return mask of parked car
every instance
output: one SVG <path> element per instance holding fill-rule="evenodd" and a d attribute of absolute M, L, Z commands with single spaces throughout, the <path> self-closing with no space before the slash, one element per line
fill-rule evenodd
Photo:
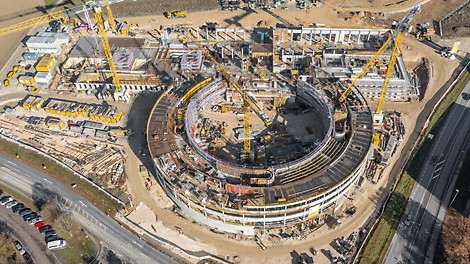
<path fill-rule="evenodd" d="M 26 215 L 31 213 L 33 211 L 29 208 L 25 208 L 19 211 L 19 215 L 22 217 Z"/>
<path fill-rule="evenodd" d="M 37 229 L 41 232 L 39 233 L 44 233 L 48 231 L 53 230 L 51 226 L 50 225 L 47 225 L 43 226 Z"/>
<path fill-rule="evenodd" d="M 21 243 L 19 241 L 15 241 L 15 247 L 18 252 L 22 255 L 23 255 L 27 252 L 26 251 L 23 247 Z"/>
<path fill-rule="evenodd" d="M 47 245 L 48 249 L 56 249 L 64 247 L 67 245 L 66 241 L 62 239 L 57 239 L 59 240 L 55 240 L 47 242 Z"/>
<path fill-rule="evenodd" d="M 46 232 L 45 231 L 45 236 L 48 237 L 48 236 L 57 235 L 55 230 L 51 230 Z"/>
<path fill-rule="evenodd" d="M 51 236 L 46 236 L 45 239 L 46 243 L 52 241 L 61 239 L 60 238 L 60 237 L 56 235 L 49 235 Z"/>
<path fill-rule="evenodd" d="M 0 201 L 0 205 L 4 205 L 8 203 L 9 202 L 13 201 L 13 198 L 10 196 L 5 196 L 1 198 Z"/>
<path fill-rule="evenodd" d="M 35 225 L 37 223 L 42 221 L 43 219 L 39 216 L 37 217 L 36 217 L 28 221 L 29 224 L 31 225 Z"/>
<path fill-rule="evenodd" d="M 313 256 L 316 256 L 317 254 L 317 250 L 315 248 L 311 247 L 309 249 Z"/>
<path fill-rule="evenodd" d="M 14 200 L 12 201 L 11 201 L 6 204 L 5 203 L 5 207 L 9 209 L 18 204 L 19 203 L 15 200 Z"/>
<path fill-rule="evenodd" d="M 43 221 L 41 221 L 37 223 L 36 222 L 35 226 L 38 230 L 39 229 L 43 227 L 47 226 L 47 223 Z"/>
<path fill-rule="evenodd" d="M 28 255 L 30 254 L 26 252 L 23 256 L 24 259 L 26 264 L 34 264 L 34 263 L 30 255 Z"/>
<path fill-rule="evenodd" d="M 18 204 L 14 206 L 11 208 L 14 213 L 15 213 L 23 209 L 24 209 L 24 204 L 22 203 L 18 203 Z"/>
<path fill-rule="evenodd" d="M 38 216 L 38 214 L 34 212 L 32 213 L 31 213 L 27 215 L 23 216 L 23 220 L 26 221 L 28 221 Z"/>

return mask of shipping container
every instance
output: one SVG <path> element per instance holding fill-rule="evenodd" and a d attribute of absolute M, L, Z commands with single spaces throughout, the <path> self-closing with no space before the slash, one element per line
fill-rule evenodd
<path fill-rule="evenodd" d="M 38 59 L 38 54 L 29 52 L 26 52 L 22 54 L 23 59 L 25 59 L 27 61 L 37 61 Z"/>
<path fill-rule="evenodd" d="M 21 84 L 26 85 L 30 85 L 34 83 L 35 82 L 34 77 L 30 76 L 27 76 L 23 75 L 18 78 L 18 82 Z"/>
<path fill-rule="evenodd" d="M 34 80 L 38 83 L 49 84 L 52 80 L 52 76 L 50 72 L 37 72 L 34 77 Z"/>
<path fill-rule="evenodd" d="M 50 72 L 54 67 L 56 63 L 56 61 L 52 54 L 47 54 L 42 58 L 40 60 L 35 67 L 38 72 Z"/>

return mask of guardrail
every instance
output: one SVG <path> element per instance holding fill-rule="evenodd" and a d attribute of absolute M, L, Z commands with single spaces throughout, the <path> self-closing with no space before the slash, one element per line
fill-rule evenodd
<path fill-rule="evenodd" d="M 75 175 L 79 177 L 98 189 L 99 190 L 104 193 L 112 199 L 117 202 L 123 206 L 125 206 L 125 203 L 121 201 L 121 200 L 106 190 L 83 175 L 77 172 L 68 166 L 68 165 L 54 157 L 32 146 L 7 136 L 1 133 L 0 132 L 0 137 L 8 141 L 16 144 L 29 150 L 31 150 L 41 155 L 54 161 L 63 167 L 67 169 Z"/>
<path fill-rule="evenodd" d="M 449 86 L 449 87 L 434 106 L 429 115 L 420 133 L 411 150 L 407 156 L 404 162 L 399 171 L 402 173 L 407 164 L 412 156 L 411 154 L 415 151 L 417 146 L 424 134 L 423 133 L 429 125 L 430 120 L 439 106 L 440 104 L 452 89 L 456 83 L 460 78 L 470 64 L 470 63 L 463 68 L 457 77 Z M 395 190 L 401 177 L 398 177 L 393 184 L 391 190 L 384 201 L 379 213 L 376 218 L 376 219 L 370 228 L 366 236 L 362 242 L 352 263 L 357 263 L 358 257 L 362 251 L 372 232 L 381 218 L 391 196 Z"/>

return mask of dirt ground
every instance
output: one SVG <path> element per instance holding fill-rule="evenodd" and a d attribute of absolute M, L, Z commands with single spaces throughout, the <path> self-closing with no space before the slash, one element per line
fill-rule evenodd
<path fill-rule="evenodd" d="M 29 15 L 19 17 L 18 15 L 23 14 L 28 12 L 32 12 L 38 7 L 44 5 L 44 0 L 25 0 L 21 1 L 13 0 L 1 0 L 0 17 L 0 28 L 2 28 L 40 15 L 42 13 L 36 13 Z M 23 39 L 26 33 L 29 29 L 23 31 L 14 33 L 4 36 L 0 36 L 0 43 L 3 45 L 0 45 L 0 68 L 4 66 L 6 62 L 10 57 L 10 56 L 16 49 Z"/>
<path fill-rule="evenodd" d="M 221 256 L 239 256 L 242 263 L 285 263 L 291 261 L 290 253 L 294 250 L 298 252 L 308 252 L 308 248 L 312 246 L 318 249 L 327 249 L 337 254 L 328 244 L 334 239 L 340 236 L 346 236 L 360 228 L 374 210 L 381 195 L 380 187 L 386 184 L 388 177 L 382 177 L 378 184 L 374 185 L 367 183 L 359 190 L 361 198 L 356 200 L 357 212 L 354 217 L 344 219 L 343 225 L 335 230 L 329 230 L 325 225 L 304 241 L 291 240 L 275 245 L 266 241 L 268 249 L 263 251 L 254 243 L 250 241 L 237 241 L 226 236 L 212 233 L 207 229 L 169 211 L 170 202 L 158 185 L 154 185 L 149 193 L 144 186 L 145 181 L 138 171 L 139 159 L 129 148 L 126 170 L 130 176 L 129 183 L 135 204 L 144 203 L 153 211 L 158 219 L 154 224 L 161 223 L 161 230 L 171 230 L 158 233 L 166 238 L 175 237 L 176 226 L 185 234 L 187 238 L 194 239 L 197 243 L 185 241 L 184 245 L 191 244 L 191 247 L 202 249 Z M 406 37 L 402 46 L 402 51 L 409 67 L 413 67 L 420 57 L 425 56 L 430 60 L 432 67 L 431 79 L 424 100 L 417 103 L 385 103 L 385 109 L 395 109 L 405 114 L 402 119 L 406 128 L 405 140 L 414 127 L 414 121 L 426 102 L 448 78 L 458 62 L 445 60 L 431 49 L 413 39 Z M 117 18 L 123 20 L 129 20 L 147 29 L 154 29 L 162 25 L 190 23 L 194 26 L 198 26 L 208 21 L 218 21 L 220 26 L 253 28 L 261 19 L 267 21 L 273 26 L 281 21 L 264 11 L 257 9 L 256 13 L 248 14 L 244 11 L 217 11 L 190 13 L 186 19 L 168 20 L 161 15 L 141 17 Z M 333 27 L 365 27 L 337 18 L 338 8 L 342 10 L 367 10 L 371 7 L 374 11 L 401 12 L 420 1 L 407 1 L 397 5 L 395 1 L 374 1 L 358 0 L 348 1 L 346 6 L 344 1 L 336 0 L 328 0 L 331 4 L 312 9 L 309 22 L 314 22 Z M 2 66 L 23 38 L 21 32 L 4 37 L 0 37 L 1 47 L 0 64 Z M 2 0 L 2 6 L 7 7 L 0 11 L 0 17 L 22 10 L 43 4 L 42 0 L 15 1 L 10 0 Z M 304 23 L 305 11 L 291 7 L 287 10 L 276 10 L 273 12 L 294 24 Z M 436 8 L 435 4 L 441 4 L 446 7 L 455 4 L 458 0 L 439 1 L 432 0 L 423 6 L 422 18 L 429 21 L 432 10 Z M 29 18 L 25 17 L 10 20 L 4 20 L 0 19 L 0 27 Z M 314 258 L 315 263 L 330 263 L 323 253 Z M 468 42 L 462 44 L 461 49 L 469 49 Z M 144 224 L 151 232 L 150 219 Z M 387 176 L 392 166 L 388 166 L 385 172 Z M 420 14 L 414 22 L 420 22 Z M 337 2 L 338 7 L 331 8 Z M 392 157 L 392 164 L 396 157 Z"/>
<path fill-rule="evenodd" d="M 227 238 L 227 236 L 212 233 L 205 227 L 203 227 L 156 205 L 167 199 L 159 186 L 152 186 L 152 192 L 155 196 L 149 197 L 148 193 L 134 192 L 136 201 L 145 200 L 147 204 L 162 222 L 165 227 L 173 229 L 177 226 L 183 233 L 188 234 L 199 242 L 217 249 L 210 252 L 223 257 L 228 256 L 239 256 L 242 263 L 285 263 L 291 261 L 291 251 L 307 252 L 310 246 L 320 249 L 330 250 L 334 255 L 338 254 L 328 245 L 332 240 L 341 236 L 346 236 L 360 228 L 375 209 L 378 200 L 382 198 L 381 188 L 387 183 L 388 177 L 382 177 L 376 186 L 366 182 L 361 190 L 355 191 L 361 193 L 355 203 L 358 211 L 354 217 L 344 219 L 342 226 L 335 230 L 330 230 L 325 226 L 316 231 L 304 241 L 290 240 L 275 245 L 267 241 L 268 249 L 262 250 L 250 241 L 239 241 Z M 402 45 L 402 52 L 407 65 L 411 70 L 424 55 L 431 61 L 431 79 L 423 101 L 416 103 L 385 103 L 385 109 L 396 109 L 404 114 L 403 119 L 406 128 L 405 141 L 413 129 L 415 120 L 419 112 L 417 109 L 423 109 L 425 102 L 443 85 L 459 62 L 444 59 L 432 49 L 410 37 L 406 37 Z M 157 28 L 161 24 L 183 24 L 191 21 L 194 26 L 204 23 L 208 20 L 209 12 L 191 13 L 188 18 L 176 21 L 168 20 L 158 17 L 128 18 L 148 28 Z M 350 23 L 331 18 L 335 13 L 330 10 L 324 11 L 328 8 L 315 8 L 312 13 L 312 21 L 320 23 L 324 21 L 329 26 L 346 26 L 351 27 Z M 221 26 L 235 26 L 232 20 L 242 15 L 244 11 L 228 12 L 223 11 L 219 12 L 210 12 L 210 21 L 218 21 Z M 240 24 L 246 27 L 252 27 L 260 20 L 271 20 L 272 25 L 279 22 L 267 13 L 260 10 L 258 15 L 249 15 L 237 20 Z M 300 11 L 290 9 L 286 11 L 275 10 L 280 14 L 284 12 L 283 17 L 297 23 L 296 17 L 302 17 Z M 320 254 L 314 258 L 315 263 L 330 263 L 325 254 Z M 385 169 L 384 174 L 388 175 L 397 156 L 393 156 L 389 166 Z M 399 154 L 404 144 L 403 142 L 397 152 Z M 155 201 L 148 204 L 149 198 Z M 375 108 L 374 102 L 371 107 Z"/>
<path fill-rule="evenodd" d="M 141 0 L 137 1 L 127 1 L 116 4 L 113 8 L 113 13 L 117 16 L 125 15 L 134 16 L 138 16 L 154 14 L 163 14 L 163 12 L 170 11 L 178 10 L 197 11 L 215 9 L 219 9 L 219 1 L 215 0 L 193 0 L 191 1 L 183 0 L 163 1 L 147 0 Z"/>

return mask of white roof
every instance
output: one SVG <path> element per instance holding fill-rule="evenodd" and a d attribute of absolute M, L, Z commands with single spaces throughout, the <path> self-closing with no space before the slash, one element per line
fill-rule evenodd
<path fill-rule="evenodd" d="M 50 72 L 37 72 L 34 77 L 35 78 L 46 78 L 50 76 L 51 76 Z"/>
<path fill-rule="evenodd" d="M 36 35 L 36 37 L 54 37 L 63 40 L 67 40 L 68 42 L 69 38 L 70 38 L 68 33 L 56 32 L 38 32 Z"/>

